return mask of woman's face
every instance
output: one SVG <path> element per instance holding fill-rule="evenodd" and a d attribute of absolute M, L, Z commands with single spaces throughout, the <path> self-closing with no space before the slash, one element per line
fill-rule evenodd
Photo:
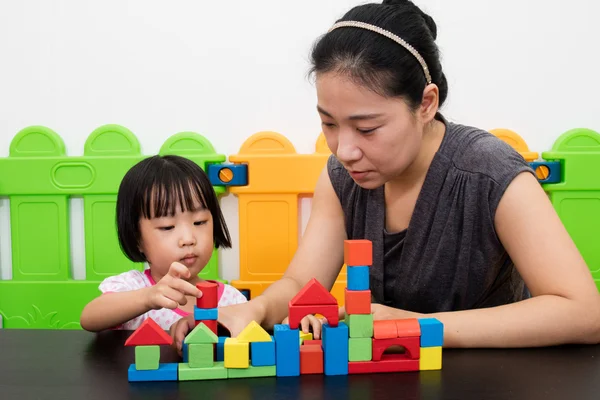
<path fill-rule="evenodd" d="M 322 121 L 323 132 L 330 150 L 349 172 L 354 181 L 363 188 L 370 189 L 376 188 L 402 174 L 418 155 L 421 145 L 423 125 L 418 122 L 405 100 L 398 98 L 387 98 L 353 82 L 348 78 L 333 71 L 317 75 L 316 83 L 318 102 L 317 108 Z"/>

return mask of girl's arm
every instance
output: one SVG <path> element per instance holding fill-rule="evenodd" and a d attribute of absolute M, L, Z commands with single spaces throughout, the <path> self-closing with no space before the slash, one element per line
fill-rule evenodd
<path fill-rule="evenodd" d="M 573 343 L 600 343 L 600 296 L 587 266 L 540 185 L 530 173 L 521 173 L 509 186 L 499 204 L 495 218 L 497 234 L 524 280 L 533 297 L 524 301 L 492 308 L 440 313 L 429 315 L 437 318 L 445 324 L 445 347 L 529 347 Z"/>
<path fill-rule="evenodd" d="M 269 330 L 275 324 L 279 324 L 288 315 L 288 303 L 310 279 L 315 278 L 327 289 L 331 289 L 343 265 L 343 244 L 346 236 L 343 213 L 340 202 L 333 188 L 326 168 L 324 168 L 317 182 L 313 199 L 310 217 L 304 234 L 300 242 L 297 250 L 289 266 L 281 279 L 273 283 L 259 296 L 248 303 L 255 303 L 263 317 L 262 325 Z"/>
<path fill-rule="evenodd" d="M 148 300 L 147 302 L 149 288 L 144 288 L 125 292 L 116 292 L 104 294 L 93 300 L 87 304 L 82 313 L 80 322 L 83 329 L 93 332 L 98 332 L 106 329 L 110 329 L 118 326 L 149 311 Z"/>

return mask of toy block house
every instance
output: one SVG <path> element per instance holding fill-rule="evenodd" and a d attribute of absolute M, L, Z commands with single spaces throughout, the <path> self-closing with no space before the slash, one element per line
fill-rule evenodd
<path fill-rule="evenodd" d="M 227 379 L 227 371 L 222 362 L 214 362 L 215 343 L 218 343 L 218 336 L 203 323 L 201 321 L 186 337 L 184 341 L 184 350 L 187 354 L 184 357 L 184 363 L 180 363 L 178 371 L 180 380 Z"/>
<path fill-rule="evenodd" d="M 178 380 L 177 363 L 159 364 L 160 350 L 159 346 L 164 345 L 171 345 L 172 339 L 153 319 L 148 318 L 139 326 L 125 342 L 125 346 L 135 346 L 135 364 L 131 364 L 128 371 L 128 377 L 129 381 L 174 381 Z"/>
<path fill-rule="evenodd" d="M 252 320 L 236 338 L 229 338 L 225 340 L 225 365 L 228 369 L 228 378 L 234 378 L 276 376 L 275 344 L 273 338 L 256 322 Z M 253 363 L 250 365 L 250 357 Z"/>

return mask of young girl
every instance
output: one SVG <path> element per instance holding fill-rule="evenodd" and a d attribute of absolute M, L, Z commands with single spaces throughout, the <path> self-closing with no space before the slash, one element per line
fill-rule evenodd
<path fill-rule="evenodd" d="M 151 317 L 165 330 L 182 317 L 193 314 L 193 308 L 202 293 L 194 286 L 201 280 L 198 276 L 211 257 L 214 247 L 231 247 L 230 236 L 215 193 L 205 172 L 194 162 L 180 156 L 154 156 L 140 162 L 130 169 L 121 182 L 117 199 L 117 225 L 119 242 L 126 256 L 134 262 L 148 262 L 149 268 L 142 272 L 134 270 L 107 278 L 99 286 L 102 295 L 90 302 L 84 309 L 81 316 L 81 326 L 88 331 L 99 331 L 111 328 L 134 330 L 147 318 Z M 218 307 L 247 302 L 246 297 L 230 285 L 218 283 Z"/>

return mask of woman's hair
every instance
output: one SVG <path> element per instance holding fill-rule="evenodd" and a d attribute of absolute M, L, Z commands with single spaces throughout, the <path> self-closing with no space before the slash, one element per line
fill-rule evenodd
<path fill-rule="evenodd" d="M 142 262 L 147 261 L 145 256 L 139 249 L 141 235 L 139 222 L 141 218 L 149 219 L 175 215 L 178 206 L 184 211 L 193 210 L 199 203 L 211 212 L 213 220 L 213 239 L 216 247 L 231 247 L 231 241 L 227 226 L 221 211 L 216 194 L 206 173 L 193 161 L 183 157 L 172 155 L 161 156 L 157 155 L 143 160 L 132 167 L 125 175 L 120 185 L 117 199 L 116 214 L 118 237 L 121 248 L 127 257 L 134 262 Z"/>
<path fill-rule="evenodd" d="M 416 57 L 401 45 L 379 33 L 355 27 L 341 27 L 333 30 L 321 37 L 313 48 L 311 56 L 311 73 L 335 72 L 343 75 L 383 96 L 404 98 L 413 110 L 420 105 L 427 82 L 423 69 Z M 433 19 L 408 0 L 384 0 L 382 4 L 366 4 L 352 8 L 339 21 L 356 21 L 371 24 L 395 34 L 414 48 L 423 58 L 428 67 L 433 83 L 439 87 L 439 106 L 441 107 L 447 97 L 448 85 L 441 66 L 438 48 L 436 44 L 437 28 Z"/>

